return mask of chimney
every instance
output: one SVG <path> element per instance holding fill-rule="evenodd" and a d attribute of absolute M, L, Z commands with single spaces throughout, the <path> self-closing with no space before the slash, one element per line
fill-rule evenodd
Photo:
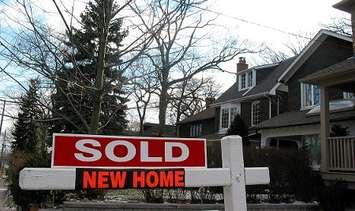
<path fill-rule="evenodd" d="M 353 0 L 342 0 L 342 1 L 334 5 L 333 7 L 340 10 L 347 12 L 351 14 L 352 33 L 353 47 L 353 54 L 355 57 L 355 1 Z"/>
<path fill-rule="evenodd" d="M 215 102 L 215 98 L 211 97 L 206 97 L 205 101 L 206 105 L 206 108 L 209 108 L 211 104 L 213 104 Z"/>
<path fill-rule="evenodd" d="M 239 73 L 241 71 L 248 69 L 248 63 L 247 65 L 245 57 L 239 57 L 239 62 L 237 64 L 237 73 Z"/>

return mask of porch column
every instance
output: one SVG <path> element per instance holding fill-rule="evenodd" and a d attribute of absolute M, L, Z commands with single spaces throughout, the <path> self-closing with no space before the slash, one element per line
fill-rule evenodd
<path fill-rule="evenodd" d="M 321 172 L 327 172 L 328 170 L 329 151 L 327 138 L 329 137 L 329 88 L 321 85 L 320 90 L 320 136 L 321 156 L 321 164 L 320 168 Z"/>

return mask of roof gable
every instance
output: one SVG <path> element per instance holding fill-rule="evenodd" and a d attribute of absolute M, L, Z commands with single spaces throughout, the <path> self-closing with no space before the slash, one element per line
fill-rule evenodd
<path fill-rule="evenodd" d="M 283 83 L 287 83 L 288 81 L 307 60 L 322 44 L 329 36 L 337 38 L 343 40 L 347 41 L 352 42 L 352 38 L 333 32 L 328 30 L 322 29 L 317 34 L 308 44 L 301 52 L 292 63 L 286 70 L 279 78 L 278 81 Z"/>

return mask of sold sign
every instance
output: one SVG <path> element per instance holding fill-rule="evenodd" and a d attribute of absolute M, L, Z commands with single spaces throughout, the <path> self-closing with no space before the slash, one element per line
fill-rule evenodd
<path fill-rule="evenodd" d="M 75 168 L 79 167 L 102 168 L 154 168 L 199 167 L 207 167 L 206 156 L 206 143 L 205 139 L 160 138 L 142 137 L 103 136 L 91 135 L 57 134 L 53 134 L 52 167 L 71 167 Z"/>

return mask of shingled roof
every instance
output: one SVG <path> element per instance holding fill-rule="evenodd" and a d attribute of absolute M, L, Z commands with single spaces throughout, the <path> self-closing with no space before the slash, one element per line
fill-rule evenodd
<path fill-rule="evenodd" d="M 239 91 L 237 82 L 235 83 L 216 100 L 215 104 L 219 104 L 231 101 L 236 101 L 247 98 L 262 94 L 269 93 L 271 90 L 278 82 L 277 80 L 294 60 L 295 56 L 273 65 L 268 65 L 253 67 L 248 70 L 255 69 L 257 74 L 259 72 L 263 72 L 263 77 L 257 80 L 256 85 L 250 89 L 246 90 Z"/>
<path fill-rule="evenodd" d="M 198 121 L 202 120 L 211 119 L 215 117 L 215 110 L 217 110 L 213 107 L 210 107 L 196 114 L 181 121 L 176 124 L 181 124 L 191 122 Z"/>
<path fill-rule="evenodd" d="M 286 127 L 299 126 L 304 125 L 319 124 L 320 122 L 320 116 L 318 115 L 307 115 L 308 110 L 302 110 L 300 111 L 294 111 L 283 113 L 279 115 L 268 120 L 262 122 L 256 126 L 256 128 L 261 129 L 269 129 Z M 355 110 L 349 110 L 351 111 L 334 112 L 330 114 L 330 121 L 333 122 L 349 120 L 351 120 L 355 119 Z"/>

